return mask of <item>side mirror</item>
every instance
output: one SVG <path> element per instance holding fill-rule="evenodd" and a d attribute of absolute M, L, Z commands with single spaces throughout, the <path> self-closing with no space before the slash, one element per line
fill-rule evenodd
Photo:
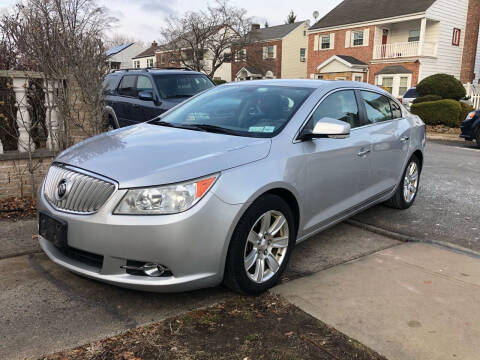
<path fill-rule="evenodd" d="M 349 123 L 335 119 L 329 118 L 323 118 L 317 122 L 313 130 L 303 130 L 300 136 L 301 140 L 310 140 L 316 138 L 331 138 L 340 139 L 349 138 L 351 128 Z"/>
<path fill-rule="evenodd" d="M 154 99 L 152 91 L 140 91 L 138 94 L 138 98 L 141 100 L 148 101 L 154 101 Z"/>

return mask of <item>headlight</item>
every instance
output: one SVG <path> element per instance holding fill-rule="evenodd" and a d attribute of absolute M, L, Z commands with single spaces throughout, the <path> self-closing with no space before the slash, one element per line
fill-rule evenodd
<path fill-rule="evenodd" d="M 474 110 L 473 112 L 471 112 L 467 115 L 466 120 L 469 120 L 475 117 L 476 113 Z"/>
<path fill-rule="evenodd" d="M 180 213 L 189 209 L 197 203 L 208 191 L 213 185 L 218 177 L 218 174 L 189 182 L 157 187 L 134 189 L 129 190 L 116 207 L 114 214 L 152 215 L 156 215 Z"/>

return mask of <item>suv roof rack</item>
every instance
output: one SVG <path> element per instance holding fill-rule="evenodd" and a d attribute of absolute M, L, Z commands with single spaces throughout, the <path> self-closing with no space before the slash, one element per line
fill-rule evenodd
<path fill-rule="evenodd" d="M 117 69 L 113 69 L 109 72 L 111 73 L 120 72 L 139 71 L 143 72 L 147 72 L 150 70 L 176 70 L 193 71 L 193 70 L 187 67 L 172 67 L 160 68 L 152 67 L 149 67 L 145 68 L 135 68 Z"/>

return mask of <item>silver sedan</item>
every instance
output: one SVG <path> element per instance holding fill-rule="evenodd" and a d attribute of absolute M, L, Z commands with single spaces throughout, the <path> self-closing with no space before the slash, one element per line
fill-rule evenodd
<path fill-rule="evenodd" d="M 83 141 L 60 154 L 50 168 L 38 195 L 40 245 L 55 263 L 84 276 L 128 288 L 156 291 L 183 291 L 224 284 L 233 289 L 248 294 L 259 293 L 273 286 L 284 272 L 295 244 L 369 207 L 382 202 L 399 209 L 406 209 L 412 205 L 418 192 L 425 142 L 425 127 L 420 118 L 411 114 L 396 100 L 379 88 L 358 82 L 297 80 L 273 80 L 233 83 L 217 87 L 196 96 L 147 123 L 120 129 Z"/>

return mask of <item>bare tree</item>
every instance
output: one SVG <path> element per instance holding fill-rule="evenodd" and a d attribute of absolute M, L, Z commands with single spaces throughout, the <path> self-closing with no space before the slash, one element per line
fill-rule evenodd
<path fill-rule="evenodd" d="M 287 25 L 289 23 L 295 23 L 297 16 L 292 9 L 288 16 L 286 21 Z"/>
<path fill-rule="evenodd" d="M 161 32 L 164 43 L 163 48 L 172 54 L 180 64 L 198 71 L 202 71 L 211 77 L 223 63 L 230 61 L 232 54 L 232 47 L 241 48 L 247 41 L 247 35 L 251 27 L 251 19 L 246 16 L 246 10 L 230 6 L 227 0 L 217 0 L 214 6 L 208 6 L 206 10 L 188 12 L 181 17 L 173 16 L 167 19 L 167 23 Z"/>
<path fill-rule="evenodd" d="M 106 37 L 104 41 L 105 43 L 105 47 L 108 48 L 129 43 L 135 43 L 139 44 L 143 47 L 145 47 L 145 42 L 123 34 L 115 33 L 110 36 Z"/>

